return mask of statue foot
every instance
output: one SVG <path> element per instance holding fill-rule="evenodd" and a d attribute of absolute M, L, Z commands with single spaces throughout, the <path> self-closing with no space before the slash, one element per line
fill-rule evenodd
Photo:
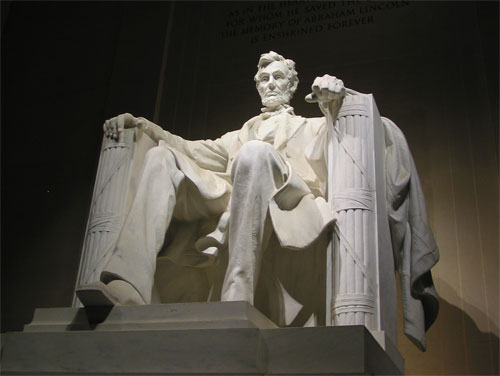
<path fill-rule="evenodd" d="M 126 305 L 144 305 L 146 303 L 134 287 L 127 282 L 122 280 L 114 280 L 106 284 L 100 281 L 81 286 L 76 289 L 76 294 L 84 306 L 103 306 Z"/>

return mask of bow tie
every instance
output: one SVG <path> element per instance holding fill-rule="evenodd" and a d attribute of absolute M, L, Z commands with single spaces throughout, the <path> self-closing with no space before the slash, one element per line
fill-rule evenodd
<path fill-rule="evenodd" d="M 280 108 L 279 110 L 273 111 L 267 111 L 266 112 L 267 108 L 263 108 L 260 110 L 264 111 L 260 114 L 261 119 L 264 120 L 268 119 L 273 116 L 283 113 L 287 113 L 293 115 L 294 115 L 293 107 L 289 106 L 285 106 L 287 107 Z"/>

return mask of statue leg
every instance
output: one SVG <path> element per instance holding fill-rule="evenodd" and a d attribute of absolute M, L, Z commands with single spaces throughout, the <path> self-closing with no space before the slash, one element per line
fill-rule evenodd
<path fill-rule="evenodd" d="M 113 304 L 134 304 L 149 303 L 151 299 L 151 293 L 156 263 L 156 257 L 162 246 L 166 231 L 170 223 L 176 202 L 176 192 L 184 178 L 184 174 L 177 168 L 173 154 L 166 147 L 155 147 L 146 154 L 139 182 L 135 196 L 114 250 L 101 275 L 101 281 L 86 286 L 82 286 L 77 289 L 77 294 L 84 305 L 103 305 L 107 301 Z"/>
<path fill-rule="evenodd" d="M 230 212 L 229 233 L 228 245 L 229 249 L 228 267 L 225 275 L 221 297 L 221 301 L 235 301 L 242 300 L 254 304 L 254 293 L 258 279 L 263 252 L 266 247 L 272 232 L 272 226 L 267 222 L 269 202 L 278 189 L 285 183 L 288 172 L 287 165 L 282 157 L 270 144 L 259 141 L 251 141 L 243 145 L 236 157 L 231 172 L 233 187 Z"/>
<path fill-rule="evenodd" d="M 114 250 L 101 275 L 101 281 L 77 289 L 77 294 L 84 305 L 135 304 L 150 304 L 157 257 L 162 248 L 172 217 L 190 221 L 221 214 L 226 207 L 225 200 L 206 200 L 198 189 L 180 169 L 176 158 L 167 146 L 158 146 L 147 152 L 135 196 Z M 215 176 L 205 177 L 214 179 L 219 178 Z"/>
<path fill-rule="evenodd" d="M 185 176 L 178 168 L 173 155 L 167 147 L 155 147 L 146 154 L 143 168 L 135 196 L 111 258 L 101 273 L 101 281 L 108 283 L 114 280 L 123 280 L 129 283 L 138 291 L 145 303 L 149 303 L 151 299 L 151 293 L 156 265 L 156 257 L 162 247 L 167 229 L 171 221 L 176 201 L 176 193 Z"/>

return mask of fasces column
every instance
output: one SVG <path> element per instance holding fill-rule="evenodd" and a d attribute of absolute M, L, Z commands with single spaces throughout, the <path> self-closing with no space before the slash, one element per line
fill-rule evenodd
<path fill-rule="evenodd" d="M 86 231 L 76 286 L 97 281 L 115 246 L 133 196 L 145 153 L 150 148 L 157 144 L 149 137 L 136 129 L 128 129 L 121 132 L 118 142 L 104 137 L 102 145 L 98 168 Z M 74 296 L 73 306 L 78 306 L 79 302 Z"/>
<path fill-rule="evenodd" d="M 330 138 L 329 202 L 333 210 L 337 211 L 338 219 L 332 241 L 332 272 L 330 292 L 331 296 L 331 325 L 363 325 L 372 330 L 380 330 L 377 324 L 377 304 L 378 290 L 376 242 L 374 202 L 375 198 L 374 169 L 373 161 L 374 155 L 374 143 L 370 136 L 370 126 L 374 126 L 370 118 L 369 96 L 361 95 L 348 95 L 345 99 Z"/>

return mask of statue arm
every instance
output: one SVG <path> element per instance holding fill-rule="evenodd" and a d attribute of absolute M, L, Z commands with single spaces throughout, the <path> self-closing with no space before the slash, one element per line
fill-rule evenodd
<path fill-rule="evenodd" d="M 200 140 L 194 141 L 186 140 L 163 129 L 156 124 L 142 117 L 135 117 L 128 113 L 124 113 L 108 120 L 104 124 L 104 132 L 107 137 L 118 141 L 121 133 L 123 129 L 137 128 L 146 134 L 157 143 L 163 142 L 170 147 L 192 159 L 199 167 L 218 172 L 225 172 L 227 167 L 228 159 L 228 153 L 225 142 L 221 138 L 214 140 Z"/>
<path fill-rule="evenodd" d="M 168 142 L 169 136 L 174 136 L 156 124 L 142 117 L 138 117 L 136 120 L 136 125 L 138 129 L 146 134 L 152 139 L 156 142 L 164 141 Z"/>

